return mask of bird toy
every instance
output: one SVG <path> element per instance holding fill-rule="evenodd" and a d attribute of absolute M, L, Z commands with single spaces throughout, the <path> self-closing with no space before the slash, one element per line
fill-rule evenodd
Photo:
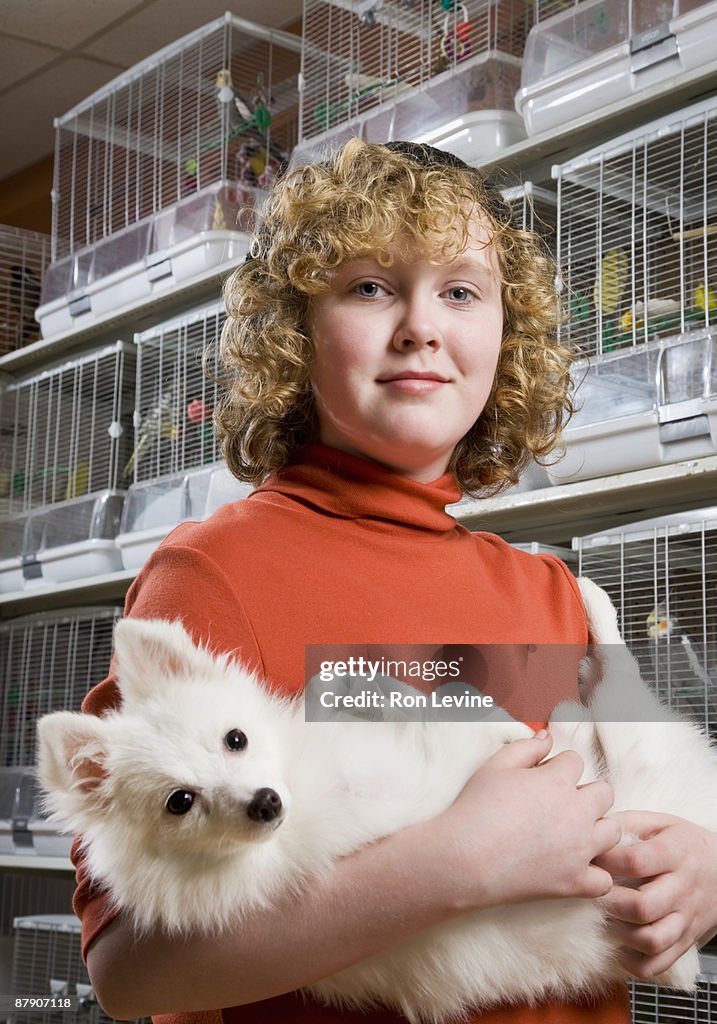
<path fill-rule="evenodd" d="M 196 427 L 202 449 L 212 446 L 213 438 L 212 408 L 200 399 L 196 398 L 190 401 L 186 408 L 186 415 L 188 420 Z"/>
<path fill-rule="evenodd" d="M 134 474 L 135 468 L 162 438 L 174 443 L 179 433 L 176 421 L 176 412 L 175 387 L 173 386 L 167 390 L 163 392 L 159 401 L 147 414 L 143 419 L 140 426 L 134 451 L 124 468 L 121 476 L 126 480 Z"/>
<path fill-rule="evenodd" d="M 468 19 L 468 13 L 465 5 L 461 3 L 457 6 L 461 16 L 461 20 L 456 19 L 451 29 L 449 29 L 450 13 L 446 14 L 443 24 L 443 33 L 440 43 L 441 56 L 450 63 L 463 61 L 469 57 L 471 52 L 470 37 L 473 25 Z"/>
<path fill-rule="evenodd" d="M 287 155 L 272 143 L 265 140 L 272 122 L 272 116 L 265 100 L 263 82 L 260 75 L 257 85 L 257 91 L 251 103 L 235 88 L 230 68 L 222 68 L 215 77 L 216 97 L 218 109 L 222 123 L 229 130 L 226 134 L 210 141 L 197 149 L 196 154 L 184 161 L 183 167 L 185 174 L 195 179 L 199 168 L 198 157 L 230 142 L 239 136 L 245 136 L 258 141 L 268 149 L 270 155 L 281 165 L 285 164 Z"/>

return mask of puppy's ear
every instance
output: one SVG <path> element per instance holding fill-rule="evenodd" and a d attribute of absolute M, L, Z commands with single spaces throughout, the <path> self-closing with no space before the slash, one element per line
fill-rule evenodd
<path fill-rule="evenodd" d="M 204 677 L 216 669 L 216 660 L 207 651 L 196 646 L 188 633 L 179 621 L 151 620 L 129 618 L 120 620 L 114 628 L 114 648 L 117 665 L 118 681 L 124 704 L 129 700 L 142 700 L 156 692 L 157 688 L 176 676 Z"/>
<path fill-rule="evenodd" d="M 47 794 L 45 804 L 49 811 L 71 822 L 103 806 L 102 784 L 107 775 L 105 764 L 107 756 L 108 722 L 96 716 L 63 711 L 42 716 L 37 723 L 37 774 L 39 782 Z"/>

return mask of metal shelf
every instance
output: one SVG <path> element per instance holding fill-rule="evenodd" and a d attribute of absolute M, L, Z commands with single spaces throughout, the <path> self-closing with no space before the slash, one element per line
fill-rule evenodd
<path fill-rule="evenodd" d="M 10 854 L 0 855 L 0 868 L 11 868 L 32 869 L 46 871 L 54 870 L 61 871 L 75 871 L 74 867 L 69 858 L 49 856 Z"/>
<path fill-rule="evenodd" d="M 26 590 L 13 592 L 0 595 L 0 619 L 15 617 L 33 612 L 64 608 L 85 603 L 100 603 L 115 600 L 123 600 L 127 589 L 136 575 L 133 571 L 122 570 L 117 572 L 91 578 L 75 580 L 60 584 L 48 583 L 34 586 Z"/>
<path fill-rule="evenodd" d="M 62 356 L 71 349 L 76 349 L 109 336 L 114 341 L 118 329 L 129 329 L 129 340 L 135 332 L 152 326 L 168 314 L 178 316 L 204 300 L 219 299 L 224 279 L 237 267 L 237 261 L 231 261 L 215 267 L 168 290 L 137 301 L 112 312 L 90 324 L 39 340 L 0 357 L 0 377 L 4 373 L 15 374 L 37 368 L 43 368 L 48 363 Z"/>
<path fill-rule="evenodd" d="M 705 458 L 531 491 L 508 493 L 494 498 L 478 499 L 453 507 L 453 514 L 469 529 L 496 533 L 511 542 L 539 540 L 544 543 L 568 546 L 573 538 L 661 514 L 714 504 L 717 500 L 717 455 Z"/>
<path fill-rule="evenodd" d="M 531 491 L 508 493 L 495 498 L 475 499 L 448 508 L 461 524 L 472 530 L 494 532 L 510 542 L 539 540 L 543 543 L 570 546 L 571 538 L 668 512 L 676 512 L 717 503 L 717 455 L 700 459 Z M 0 619 L 41 611 L 89 603 L 122 600 L 136 573 L 125 570 L 88 579 L 36 586 L 27 590 L 0 595 Z"/>

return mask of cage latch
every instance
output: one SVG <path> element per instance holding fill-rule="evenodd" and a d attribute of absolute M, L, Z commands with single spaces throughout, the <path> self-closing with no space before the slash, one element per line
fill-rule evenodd
<path fill-rule="evenodd" d="M 168 256 L 154 254 L 155 256 L 148 256 L 146 260 L 147 277 L 150 282 L 156 281 L 164 278 L 170 276 L 172 272 L 171 260 Z"/>
<path fill-rule="evenodd" d="M 673 57 L 679 57 L 679 47 L 677 38 L 671 33 L 669 21 L 632 36 L 630 40 L 631 72 L 635 73 Z"/>

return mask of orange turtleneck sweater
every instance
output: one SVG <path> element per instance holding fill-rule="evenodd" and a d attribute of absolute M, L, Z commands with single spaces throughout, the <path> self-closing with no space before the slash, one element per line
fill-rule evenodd
<path fill-rule="evenodd" d="M 128 592 L 125 613 L 135 617 L 181 619 L 197 640 L 208 641 L 216 651 L 231 651 L 287 693 L 300 691 L 305 681 L 305 644 L 465 644 L 566 645 L 560 672 L 547 662 L 531 684 L 509 685 L 497 697 L 521 721 L 546 720 L 557 702 L 576 697 L 576 662 L 587 641 L 587 625 L 577 586 L 567 568 L 556 558 L 523 554 L 491 534 L 470 533 L 445 512 L 445 505 L 458 500 L 459 492 L 451 474 L 425 485 L 396 474 L 376 463 L 317 444 L 304 449 L 300 460 L 241 501 L 223 507 L 205 523 L 180 525 L 151 557 Z M 382 1009 L 360 1014 L 326 1008 L 291 992 L 260 1003 L 235 1008 L 172 1016 L 172 1024 L 325 1024 L 401 1024 L 403 1017 Z M 578 1004 L 501 1008 L 474 1016 L 482 1024 L 628 1024 L 630 1018 L 625 990 L 603 1000 Z M 74 906 L 83 923 L 83 951 L 114 917 L 106 894 L 92 887 L 75 848 L 78 880 Z M 82 708 L 96 714 L 117 703 L 118 694 L 111 667 L 109 677 L 90 692 Z M 169 1024 L 169 1016 L 154 1019 Z"/>

